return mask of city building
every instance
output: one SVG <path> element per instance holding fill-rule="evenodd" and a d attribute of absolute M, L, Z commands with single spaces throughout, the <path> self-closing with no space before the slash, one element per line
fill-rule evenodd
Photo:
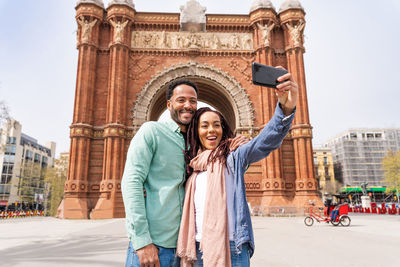
<path fill-rule="evenodd" d="M 59 158 L 54 160 L 54 167 L 56 171 L 56 174 L 60 176 L 63 174 L 65 174 L 68 172 L 69 160 L 69 152 L 61 152 L 59 156 Z"/>
<path fill-rule="evenodd" d="M 382 129 L 366 128 L 358 128 L 356 129 L 350 129 L 334 137 L 326 142 L 324 146 L 332 149 L 332 152 L 336 179 L 342 181 L 345 186 L 359 186 L 364 182 L 368 182 L 368 186 L 385 186 L 383 179 L 382 160 L 389 150 L 396 151 L 400 150 L 400 129 L 396 128 L 386 128 Z"/>
<path fill-rule="evenodd" d="M 313 147 L 313 153 L 315 172 L 316 177 L 321 195 L 322 196 L 325 192 L 333 194 L 337 192 L 340 188 L 340 181 L 335 180 L 333 158 L 331 149 L 326 147 Z"/>
<path fill-rule="evenodd" d="M 36 139 L 26 134 L 22 133 L 22 126 L 17 120 L 10 120 L 2 126 L 0 137 L 0 168 L 1 172 L 0 187 L 0 209 L 4 209 L 11 206 L 31 206 L 34 204 L 43 204 L 45 193 L 44 176 L 44 170 L 49 166 L 53 166 L 56 144 L 53 142 L 49 142 L 44 145 L 40 145 Z"/>

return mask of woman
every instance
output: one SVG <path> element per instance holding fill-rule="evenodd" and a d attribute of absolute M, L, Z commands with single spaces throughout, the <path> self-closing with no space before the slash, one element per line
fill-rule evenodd
<path fill-rule="evenodd" d="M 270 152 L 279 147 L 287 133 L 294 116 L 294 111 L 297 100 L 297 86 L 289 73 L 278 78 L 278 81 L 289 80 L 277 86 L 276 92 L 279 102 L 273 117 L 260 134 L 248 143 L 231 152 L 229 148 L 229 140 L 233 134 L 221 113 L 207 108 L 201 108 L 196 112 L 188 129 L 188 145 L 189 149 L 186 155 L 190 162 L 190 169 L 188 173 L 192 173 L 186 184 L 184 205 L 177 247 L 177 253 L 181 258 L 181 266 L 204 266 L 208 267 L 221 266 L 249 266 L 249 259 L 254 251 L 254 241 L 249 209 L 247 204 L 244 180 L 244 173 L 249 165 L 266 157 Z"/>

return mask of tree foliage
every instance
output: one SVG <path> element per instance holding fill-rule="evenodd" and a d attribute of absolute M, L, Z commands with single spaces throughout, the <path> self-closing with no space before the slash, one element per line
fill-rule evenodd
<path fill-rule="evenodd" d="M 389 151 L 387 155 L 383 158 L 382 163 L 382 168 L 384 171 L 384 182 L 388 184 L 387 190 L 392 191 L 392 192 L 397 190 L 400 191 L 400 151 L 395 152 L 393 151 Z"/>
<path fill-rule="evenodd" d="M 35 202 L 35 194 L 44 194 L 43 171 L 40 164 L 30 161 L 25 161 L 22 165 L 19 182 L 20 198 L 22 202 L 26 202 L 31 203 Z"/>
<path fill-rule="evenodd" d="M 8 129 L 3 129 L 3 124 L 4 126 L 6 122 L 11 119 L 9 112 L 9 108 L 7 106 L 4 102 L 5 101 L 0 101 L 0 136 L 4 134 L 3 131 L 5 131 L 7 136 L 9 129 L 7 128 Z M 0 151 L 3 151 L 4 149 L 4 145 L 1 141 L 3 141 L 0 139 Z M 4 140 L 3 140 L 4 142 L 6 141 Z"/>
<path fill-rule="evenodd" d="M 0 128 L 4 122 L 10 119 L 9 110 L 9 109 L 5 103 L 3 102 L 5 101 L 0 101 Z"/>
<path fill-rule="evenodd" d="M 57 212 L 57 208 L 58 208 L 64 196 L 64 186 L 67 176 L 67 170 L 60 170 L 53 167 L 49 167 L 46 171 L 45 176 L 45 182 L 47 185 L 48 190 L 47 201 L 47 215 L 55 216 Z"/>

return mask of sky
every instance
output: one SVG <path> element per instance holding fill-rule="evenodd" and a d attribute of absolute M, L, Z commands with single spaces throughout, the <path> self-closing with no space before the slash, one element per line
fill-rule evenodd
<path fill-rule="evenodd" d="M 367 127 L 371 128 L 392 127 L 400 128 L 399 108 L 400 94 L 400 0 L 334 0 L 299 0 L 306 12 L 305 45 L 306 52 L 304 56 L 307 93 L 311 124 L 313 128 L 313 144 L 317 145 L 350 128 Z M 42 144 L 48 141 L 55 141 L 57 145 L 57 155 L 61 152 L 69 150 L 69 127 L 72 121 L 77 67 L 76 32 L 75 10 L 76 0 L 0 0 L 0 101 L 4 101 L 9 107 L 11 116 L 21 123 L 23 132 L 37 139 Z M 248 14 L 252 0 L 199 0 L 200 4 L 206 7 L 209 14 Z M 179 13 L 179 8 L 187 0 L 134 0 L 136 11 L 172 12 Z M 277 11 L 284 0 L 272 0 Z M 110 1 L 104 0 L 106 8 Z"/>

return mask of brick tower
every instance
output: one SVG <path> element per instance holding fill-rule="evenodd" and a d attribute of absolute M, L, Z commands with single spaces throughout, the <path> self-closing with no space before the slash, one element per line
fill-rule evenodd
<path fill-rule="evenodd" d="M 60 207 L 64 218 L 112 218 L 125 216 L 121 195 L 120 184 L 129 143 L 141 125 L 148 120 L 157 120 L 166 107 L 165 91 L 171 81 L 181 78 L 189 79 L 197 83 L 199 90 L 199 100 L 213 106 L 223 113 L 231 127 L 241 134 L 254 138 L 273 115 L 277 100 L 273 90 L 253 85 L 251 81 L 251 65 L 254 61 L 274 66 L 280 65 L 288 69 L 299 84 L 299 101 L 293 127 L 280 148 L 265 159 L 251 166 L 245 176 L 248 199 L 251 205 L 262 207 L 267 214 L 278 208 L 291 208 L 301 212 L 309 200 L 320 201 L 317 194 L 317 185 L 313 171 L 312 130 L 309 119 L 303 58 L 303 33 L 305 22 L 305 12 L 297 0 L 284 1 L 278 13 L 269 0 L 254 0 L 248 15 L 223 15 L 205 14 L 206 9 L 196 0 L 190 0 L 182 7 L 180 13 L 159 13 L 137 12 L 131 0 L 112 0 L 106 10 L 101 0 L 79 0 L 76 7 L 76 19 L 78 23 L 78 45 L 79 55 L 74 114 L 71 129 L 70 167 L 65 189 L 65 198 Z"/>

